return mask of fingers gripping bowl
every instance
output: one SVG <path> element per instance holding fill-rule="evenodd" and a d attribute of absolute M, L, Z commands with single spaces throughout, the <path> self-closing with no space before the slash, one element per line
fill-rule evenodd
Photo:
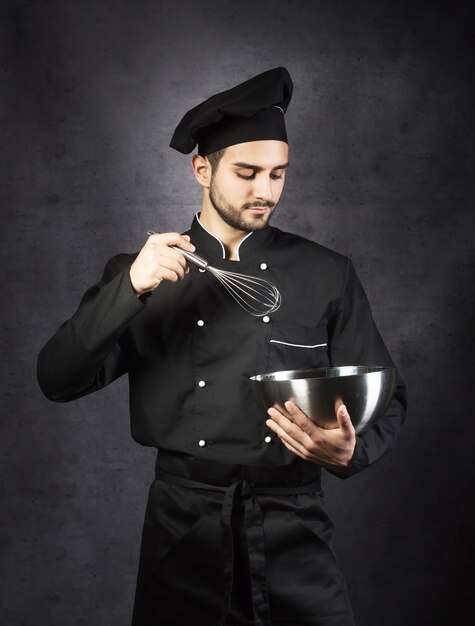
<path fill-rule="evenodd" d="M 291 370 L 268 373 L 251 377 L 256 392 L 266 408 L 275 407 L 285 414 L 284 402 L 291 400 L 316 424 L 324 428 L 337 428 L 336 410 L 341 403 L 345 404 L 357 434 L 361 433 L 383 415 L 392 400 L 396 388 L 397 368 L 357 366 L 338 367 L 303 370 Z"/>

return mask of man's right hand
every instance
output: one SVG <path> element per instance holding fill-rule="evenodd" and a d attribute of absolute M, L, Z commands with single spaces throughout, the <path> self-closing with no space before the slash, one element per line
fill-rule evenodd
<path fill-rule="evenodd" d="M 151 234 L 130 269 L 130 280 L 135 293 L 139 295 L 153 290 L 164 280 L 175 282 L 182 279 L 189 271 L 187 260 L 179 251 L 170 246 L 177 246 L 187 251 L 194 252 L 196 248 L 190 242 L 190 236 L 176 233 Z"/>

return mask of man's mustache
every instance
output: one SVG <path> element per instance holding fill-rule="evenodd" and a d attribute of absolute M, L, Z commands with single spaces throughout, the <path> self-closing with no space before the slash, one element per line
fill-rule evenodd
<path fill-rule="evenodd" d="M 253 208 L 273 208 L 275 205 L 275 203 L 269 201 L 267 202 L 258 202 L 248 203 L 244 204 L 242 208 L 244 209 Z"/>

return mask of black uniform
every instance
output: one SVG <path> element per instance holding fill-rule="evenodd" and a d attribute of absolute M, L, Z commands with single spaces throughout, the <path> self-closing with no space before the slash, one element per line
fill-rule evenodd
<path fill-rule="evenodd" d="M 130 284 L 129 269 L 136 255 L 121 254 L 108 261 L 101 281 L 86 292 L 76 313 L 56 333 L 39 354 L 38 377 L 44 393 L 54 401 L 68 401 L 102 388 L 124 373 L 129 375 L 132 435 L 141 444 L 158 447 L 156 477 L 151 486 L 144 527 L 134 615 L 134 626 L 163 626 L 204 624 L 285 624 L 293 626 L 348 626 L 354 623 L 344 584 L 331 546 L 332 525 L 326 513 L 320 483 L 321 467 L 304 461 L 286 449 L 266 426 L 267 413 L 253 394 L 249 376 L 276 370 L 348 365 L 390 366 L 394 365 L 372 320 L 369 304 L 350 260 L 306 239 L 269 226 L 246 236 L 239 248 L 239 261 L 225 261 L 224 246 L 195 219 L 189 233 L 198 253 L 216 267 L 262 276 L 275 283 L 282 295 L 282 306 L 269 317 L 254 318 L 241 309 L 212 275 L 192 267 L 185 279 L 176 283 L 163 282 L 154 293 L 137 298 Z M 378 423 L 358 438 L 353 461 L 340 476 L 347 477 L 372 464 L 394 447 L 405 411 L 404 382 L 399 378 L 395 399 Z"/>

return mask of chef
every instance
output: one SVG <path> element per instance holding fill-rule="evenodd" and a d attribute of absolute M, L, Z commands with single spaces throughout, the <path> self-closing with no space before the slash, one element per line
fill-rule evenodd
<path fill-rule="evenodd" d="M 405 389 L 401 377 L 389 410 L 372 428 L 357 437 L 344 404 L 336 412 L 338 427 L 329 431 L 318 427 L 295 405 L 287 402 L 285 413 L 270 409 L 267 413 L 252 392 L 250 376 L 277 370 L 349 365 L 394 366 L 372 318 L 370 306 L 350 260 L 314 242 L 268 225 L 282 193 L 289 163 L 285 115 L 292 93 L 292 82 L 286 68 L 275 68 L 210 98 L 186 113 L 173 134 L 170 146 L 186 155 L 199 146 L 192 160 L 192 171 L 202 190 L 202 204 L 186 234 L 160 232 L 159 212 L 151 235 L 137 254 L 120 254 L 108 260 L 101 279 L 85 293 L 76 312 L 45 345 L 38 358 L 38 379 L 45 396 L 57 402 L 69 401 L 101 389 L 125 373 L 129 377 L 132 436 L 141 444 L 158 448 L 155 479 L 151 484 L 144 525 L 133 618 L 133 626 L 218 626 L 286 624 L 290 626 L 351 626 L 354 622 L 345 584 L 331 544 L 333 526 L 326 512 L 320 480 L 322 468 L 344 479 L 360 472 L 388 453 L 396 443 L 405 412 Z M 256 318 L 239 307 L 213 275 L 188 263 L 180 250 L 195 251 L 217 268 L 265 278 L 277 286 L 283 298 L 279 310 Z"/>

